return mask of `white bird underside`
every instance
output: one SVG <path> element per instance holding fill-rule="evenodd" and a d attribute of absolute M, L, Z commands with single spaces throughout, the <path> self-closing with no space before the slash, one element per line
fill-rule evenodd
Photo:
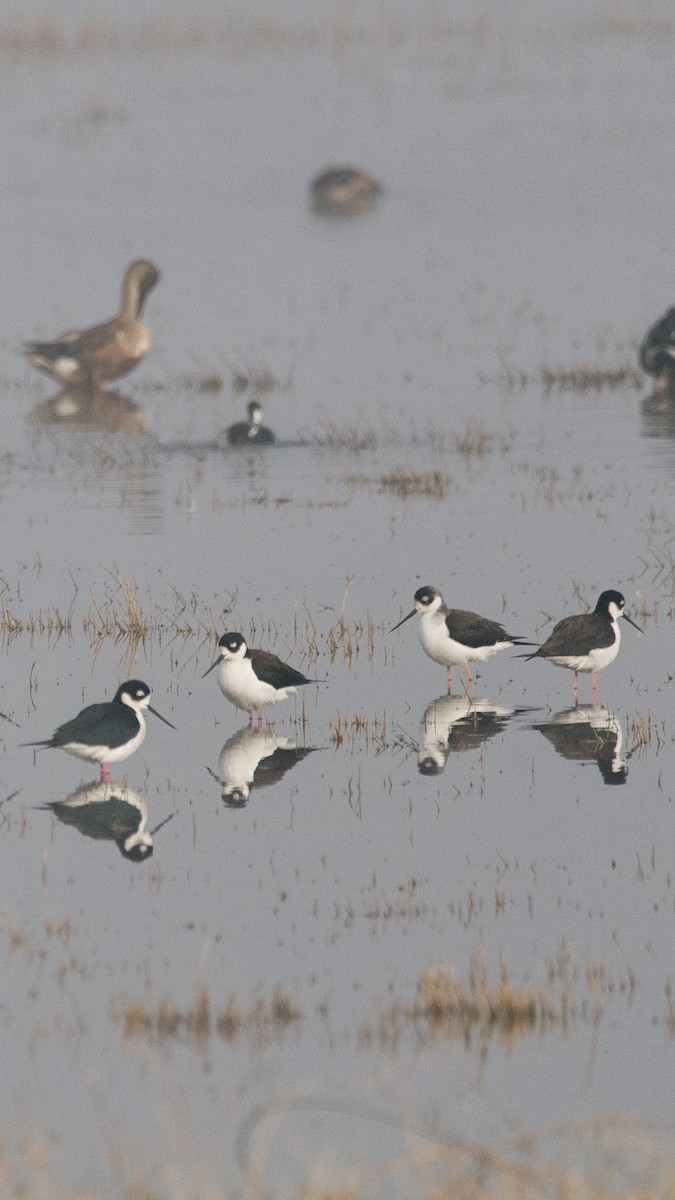
<path fill-rule="evenodd" d="M 418 632 L 420 643 L 427 654 L 435 661 L 444 666 L 463 665 L 469 662 L 484 662 L 493 655 L 514 645 L 510 640 L 497 641 L 493 644 L 479 647 L 468 647 L 450 637 L 443 615 L 424 615 L 419 623 Z"/>
<path fill-rule="evenodd" d="M 81 364 L 75 359 L 66 356 L 62 356 L 50 362 L 42 355 L 37 353 L 30 355 L 29 361 L 36 367 L 42 370 L 66 384 L 81 370 Z"/>
<path fill-rule="evenodd" d="M 256 676 L 249 658 L 237 660 L 222 661 L 216 670 L 218 684 L 222 692 L 229 701 L 239 709 L 249 712 L 256 711 L 282 700 L 297 692 L 297 687 L 291 686 L 277 688 L 261 680 Z"/>
<path fill-rule="evenodd" d="M 592 650 L 585 654 L 546 656 L 546 661 L 558 666 L 582 673 L 596 672 L 603 669 L 615 659 L 618 653 L 620 641 L 620 636 L 617 628 L 617 635 L 614 643 L 610 646 Z"/>
<path fill-rule="evenodd" d="M 146 737 L 146 725 L 140 712 L 136 712 L 140 727 L 137 734 L 134 738 L 120 746 L 112 748 L 104 745 L 89 745 L 84 743 L 72 742 L 58 747 L 64 751 L 77 757 L 102 764 L 110 764 L 122 761 L 133 754 L 140 746 Z"/>

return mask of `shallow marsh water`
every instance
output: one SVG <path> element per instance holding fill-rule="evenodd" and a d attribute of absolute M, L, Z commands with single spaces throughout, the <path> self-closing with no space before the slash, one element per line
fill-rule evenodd
<path fill-rule="evenodd" d="M 156 13 L 119 13 L 118 40 L 78 43 L 90 9 L 70 9 L 53 53 L 3 44 L 3 142 L 12 167 L 0 200 L 7 230 L 0 368 L 4 397 L 1 711 L 3 1064 L 0 1128 L 19 1163 L 30 1131 L 53 1179 L 104 1190 L 147 1175 L 170 1194 L 177 1177 L 237 1193 L 242 1159 L 259 1164 L 272 1192 L 290 1196 L 311 1172 L 374 1163 L 431 1130 L 505 1148 L 514 1122 L 542 1136 L 560 1122 L 612 1113 L 656 1120 L 673 1111 L 672 926 L 674 429 L 639 388 L 545 388 L 541 370 L 633 368 L 638 338 L 674 297 L 664 165 L 675 28 L 668 10 L 566 10 L 565 17 L 515 3 L 503 22 L 469 4 L 447 25 L 431 7 L 412 17 L 364 6 L 361 19 L 331 11 L 332 41 L 298 3 L 287 38 L 233 8 L 240 40 L 224 41 L 221 17 L 194 10 L 215 36 L 181 47 L 185 9 L 161 37 Z M 621 588 L 644 636 L 624 625 L 619 659 L 598 678 L 601 706 L 572 714 L 572 675 L 501 653 L 479 672 L 473 709 L 442 696 L 445 673 L 421 652 L 413 622 L 389 635 L 422 582 L 441 587 L 448 603 L 481 611 L 534 641 L 608 586 Z M 157 830 L 153 857 L 133 864 L 59 803 L 96 775 L 69 756 L 20 749 L 133 675 L 147 680 L 176 733 L 150 718 L 147 742 L 114 775 Z M 17 355 L 21 341 L 111 314 L 125 264 L 138 253 L 157 261 L 164 277 L 146 305 L 154 352 L 124 384 L 116 413 L 54 414 L 53 392 Z M 516 988 L 541 987 L 557 1016 L 540 1035 L 482 1037 L 411 1014 L 425 970 L 446 965 L 464 982 L 479 951 L 494 988 L 502 954 Z M 224 628 L 239 628 L 323 682 L 270 714 L 277 747 L 247 737 L 206 671 Z M 306 182 L 330 161 L 364 164 L 387 188 L 376 212 L 357 222 L 320 221 L 308 211 Z M 244 412 L 230 369 L 272 375 L 261 402 L 281 444 L 263 455 L 223 451 L 219 432 Z M 172 1036 L 152 1024 L 160 1004 L 194 1019 Z M 247 1118 L 268 1102 L 286 1111 L 274 1135 Z M 299 1016 L 269 1015 L 276 988 Z M 215 1024 L 232 996 L 241 1021 Z M 144 637 L 126 631 L 133 596 Z M 240 772 L 235 806 L 222 781 Z M 217 393 L 199 388 L 215 372 L 225 381 Z"/>

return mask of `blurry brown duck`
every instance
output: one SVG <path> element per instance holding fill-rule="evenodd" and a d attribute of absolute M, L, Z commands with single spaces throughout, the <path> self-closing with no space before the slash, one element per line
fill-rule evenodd
<path fill-rule="evenodd" d="M 84 330 L 72 330 L 65 332 L 52 342 L 29 342 L 24 345 L 24 354 L 31 365 L 71 389 L 83 388 L 93 390 L 102 388 L 106 382 L 116 379 L 132 370 L 146 355 L 150 346 L 150 334 L 148 329 L 139 319 L 147 293 L 158 283 L 161 274 L 150 261 L 139 259 L 131 263 L 125 271 L 119 313 L 112 319 Z"/>

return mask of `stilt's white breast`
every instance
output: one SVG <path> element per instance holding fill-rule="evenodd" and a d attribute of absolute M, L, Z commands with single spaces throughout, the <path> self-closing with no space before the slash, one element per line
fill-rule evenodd
<path fill-rule="evenodd" d="M 445 614 L 441 611 L 424 613 L 421 617 L 418 629 L 419 639 L 424 650 L 434 661 L 446 666 L 463 665 L 469 662 L 483 662 L 493 655 L 504 649 L 509 648 L 513 643 L 508 640 L 499 641 L 480 647 L 467 646 L 450 634 L 446 623 Z"/>
<path fill-rule="evenodd" d="M 112 748 L 107 746 L 74 742 L 61 746 L 59 748 L 77 757 L 102 764 L 110 764 L 122 761 L 131 756 L 142 744 L 146 735 L 146 724 L 142 711 L 135 711 L 139 726 L 138 733 L 128 742 L 118 747 Z"/>
<path fill-rule="evenodd" d="M 583 673 L 597 672 L 612 663 L 617 656 L 619 650 L 621 637 L 620 628 L 616 619 L 611 622 L 614 634 L 614 640 L 611 645 L 603 647 L 590 649 L 586 654 L 566 655 L 547 656 L 547 660 L 555 665 Z"/>
<path fill-rule="evenodd" d="M 464 663 L 467 659 L 466 654 L 459 645 L 450 638 L 443 614 L 436 611 L 422 614 L 418 627 L 419 640 L 424 650 L 432 659 L 440 664 L 448 666 Z"/>
<path fill-rule="evenodd" d="M 259 680 L 254 671 L 250 659 L 246 657 L 240 659 L 236 658 L 222 661 L 216 670 L 219 687 L 228 700 L 237 707 L 249 712 L 260 709 L 285 698 L 296 691 L 295 687 L 277 688 L 266 682 Z"/>

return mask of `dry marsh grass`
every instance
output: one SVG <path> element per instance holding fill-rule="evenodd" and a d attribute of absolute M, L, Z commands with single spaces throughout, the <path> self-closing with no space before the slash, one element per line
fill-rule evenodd
<path fill-rule="evenodd" d="M 236 393 L 242 394 L 249 391 L 259 395 L 276 391 L 287 392 L 292 389 L 294 377 L 294 366 L 289 367 L 285 376 L 276 375 L 270 368 L 260 362 L 252 362 L 242 365 L 226 364 L 231 376 L 231 386 Z"/>
<path fill-rule="evenodd" d="M 346 426 L 342 428 L 331 422 L 325 422 L 319 429 L 318 440 L 327 446 L 337 449 L 343 449 L 349 452 L 356 453 L 374 449 L 378 446 L 378 434 L 373 427 Z"/>
<path fill-rule="evenodd" d="M 236 613 L 237 593 L 226 593 L 215 605 L 201 599 L 195 591 L 185 596 L 175 585 L 169 585 L 159 603 L 148 588 L 141 590 L 133 580 L 124 577 L 117 567 L 102 567 L 100 580 L 90 587 L 87 604 L 82 603 L 79 589 L 73 580 L 74 594 L 66 613 L 58 607 L 25 613 L 21 610 L 19 586 L 13 592 L 7 585 L 0 595 L 0 631 L 4 645 L 21 636 L 76 639 L 82 632 L 95 653 L 108 643 L 121 647 L 124 662 L 131 666 L 141 652 L 172 650 L 176 670 L 196 658 L 205 642 L 217 640 L 227 628 L 240 630 L 251 645 L 270 650 L 283 658 L 300 655 L 299 667 L 311 665 L 323 655 L 332 663 L 340 657 L 351 671 L 358 657 L 365 654 L 371 663 L 379 648 L 388 662 L 387 625 L 383 618 L 377 622 L 368 609 L 364 616 L 348 619 L 346 609 L 352 579 L 347 580 L 340 605 L 323 607 L 319 615 L 299 604 L 282 624 L 247 613 L 245 620 Z M 283 634 L 292 622 L 292 634 L 288 639 Z"/>
<path fill-rule="evenodd" d="M 370 717 L 363 713 L 354 712 L 343 714 L 338 711 L 329 719 L 328 726 L 331 745 L 335 751 L 346 746 L 353 750 L 358 746 L 364 746 L 378 755 L 388 749 L 390 744 L 387 717 Z"/>
<path fill-rule="evenodd" d="M 589 957 L 583 965 L 576 965 L 565 945 L 550 959 L 538 982 L 516 985 L 502 954 L 497 981 L 491 981 L 481 946 L 472 955 L 467 980 L 446 964 L 429 964 L 420 975 L 413 1001 L 395 1001 L 383 1008 L 376 1004 L 358 1025 L 358 1043 L 363 1050 L 373 1046 L 396 1052 L 406 1032 L 423 1041 L 459 1040 L 469 1048 L 475 1039 L 482 1052 L 493 1037 L 510 1047 L 521 1037 L 544 1034 L 553 1029 L 565 1031 L 576 1021 L 598 1028 L 608 1000 L 621 997 L 630 1005 L 637 984 L 630 970 L 619 980 L 611 979 L 602 960 Z M 121 999 L 112 1004 L 112 1017 L 127 1039 L 145 1037 L 155 1040 L 181 1038 L 201 1043 L 217 1037 L 229 1042 L 244 1037 L 259 1049 L 304 1020 L 302 1005 L 280 984 L 267 995 L 256 993 L 242 1004 L 233 994 L 218 1008 L 207 986 L 199 985 L 192 1004 L 182 1008 L 168 999 L 144 1003 Z M 395 899 L 389 898 L 374 878 L 363 908 L 350 905 L 335 913 L 335 921 L 351 923 L 360 915 L 378 927 L 393 921 L 411 922 L 428 918 L 429 908 L 419 893 L 419 880 L 410 875 Z M 663 1023 L 668 1032 L 674 1024 L 672 988 L 668 983 Z M 57 931 L 58 936 L 70 937 L 70 927 Z M 358 780 L 353 807 L 358 805 Z"/>
<path fill-rule="evenodd" d="M 222 375 L 216 371 L 207 371 L 200 374 L 187 374 L 181 375 L 178 379 L 178 386 L 181 390 L 189 392 L 195 392 L 199 394 L 218 394 L 223 390 L 225 383 Z"/>
<path fill-rule="evenodd" d="M 351 587 L 355 576 L 349 576 L 346 580 L 340 608 L 332 607 L 326 610 L 328 614 L 332 614 L 331 624 L 325 637 L 325 642 L 330 662 L 334 662 L 337 655 L 341 654 L 351 674 L 354 662 L 359 657 L 364 641 L 368 660 L 372 661 L 375 651 L 375 637 L 376 627 L 369 610 L 365 619 L 347 620 L 346 613 Z M 311 629 L 311 637 L 309 641 L 310 653 L 318 654 L 318 642 L 317 627 L 306 609 L 307 622 L 306 629 Z M 384 635 L 386 631 L 383 624 L 378 629 Z"/>
<path fill-rule="evenodd" d="M 351 673 L 355 661 L 359 658 L 363 644 L 365 644 L 369 661 L 374 657 L 375 626 L 371 615 L 368 611 L 365 621 L 358 618 L 348 622 L 343 613 L 339 614 L 325 636 L 325 642 L 330 661 L 332 664 L 340 653 Z"/>
<path fill-rule="evenodd" d="M 517 367 L 505 367 L 495 381 L 483 376 L 480 381 L 486 384 L 493 383 L 509 391 L 524 390 L 531 387 L 541 387 L 547 396 L 557 392 L 598 393 L 603 391 L 640 390 L 644 383 L 644 376 L 631 364 L 623 363 L 612 367 L 584 364 L 570 367 L 542 365 L 539 371 L 532 373 Z"/>
<path fill-rule="evenodd" d="M 626 365 L 621 365 L 615 368 L 606 368 L 591 366 L 581 366 L 574 368 L 551 368 L 544 366 L 541 371 L 541 381 L 546 395 L 554 391 L 597 392 L 605 390 L 613 391 L 626 388 L 639 389 L 642 385 L 642 377 L 634 367 Z"/>
<path fill-rule="evenodd" d="M 514 983 L 504 957 L 500 961 L 498 981 L 491 982 L 481 947 L 472 956 L 468 977 L 465 981 L 448 964 L 430 964 L 419 977 L 416 998 L 411 1002 L 395 1001 L 363 1019 L 359 1031 L 359 1044 L 365 1048 L 373 1044 L 393 1054 L 398 1051 L 404 1035 L 413 1028 L 419 1038 L 432 1043 L 440 1039 L 460 1040 L 468 1047 L 476 1041 L 483 1054 L 493 1037 L 508 1047 L 523 1036 L 544 1034 L 551 1029 L 566 1030 L 572 1022 L 582 1022 L 596 1028 L 602 1019 L 608 997 L 622 996 L 629 1004 L 635 989 L 635 980 L 629 970 L 619 981 L 609 979 L 603 961 L 589 958 L 582 967 L 576 965 L 564 946 L 557 955 L 550 959 L 540 982 L 518 986 Z M 407 899 L 404 910 L 410 915 L 421 903 L 413 891 Z"/>
<path fill-rule="evenodd" d="M 468 50 L 486 55 L 497 51 L 503 55 L 524 36 L 549 48 L 553 39 L 596 42 L 626 41 L 632 43 L 670 43 L 675 37 L 675 20 L 670 14 L 635 11 L 627 7 L 579 19 L 556 19 L 526 25 L 510 20 L 502 20 L 490 9 L 463 18 L 443 15 L 436 8 L 412 9 L 409 14 L 392 14 L 387 9 L 367 15 L 345 7 L 336 9 L 321 17 L 295 18 L 285 15 L 263 16 L 228 13 L 212 18 L 201 14 L 144 19 L 123 23 L 100 17 L 83 20 L 73 33 L 68 35 L 54 18 L 39 12 L 0 22 L 0 55 L 11 60 L 46 61 L 71 57 L 97 58 L 114 55 L 173 55 L 199 53 L 237 58 L 263 52 L 274 53 L 285 58 L 310 51 L 336 57 L 374 47 L 392 52 L 406 49 L 426 53 Z"/>
<path fill-rule="evenodd" d="M 221 1008 L 215 1008 L 209 989 L 204 985 L 197 989 L 192 1007 L 181 1008 L 166 999 L 150 1004 L 136 1003 L 123 999 L 114 1004 L 112 1012 L 113 1020 L 122 1027 L 124 1038 L 128 1040 L 143 1037 L 156 1041 L 171 1039 L 182 1039 L 202 1045 L 217 1037 L 227 1042 L 245 1038 L 259 1048 L 283 1037 L 292 1028 L 297 1028 L 303 1017 L 302 1011 L 291 995 L 281 986 L 276 987 L 269 996 L 255 995 L 242 1006 L 232 994 Z"/>
<path fill-rule="evenodd" d="M 352 50 L 377 46 L 394 50 L 410 45 L 468 44 L 483 49 L 496 31 L 493 23 L 483 16 L 466 20 L 441 20 L 435 12 L 404 19 L 387 12 L 365 16 L 344 8 L 318 18 L 296 19 L 286 15 L 265 17 L 227 14 L 213 20 L 201 15 L 140 20 L 123 24 L 100 18 L 83 20 L 73 35 L 67 35 L 53 17 L 37 14 L 0 23 L 0 55 L 10 59 L 38 61 L 69 57 L 93 58 L 124 54 L 173 55 L 200 52 L 236 58 L 262 52 L 276 53 L 284 57 L 311 51 L 340 56 Z"/>
<path fill-rule="evenodd" d="M 401 499 L 407 499 L 414 496 L 421 496 L 429 499 L 440 500 L 444 499 L 451 483 L 451 477 L 437 469 L 424 472 L 419 472 L 403 466 L 392 469 L 379 479 L 379 491 L 392 493 Z"/>
<path fill-rule="evenodd" d="M 468 458 L 485 456 L 490 446 L 491 437 L 483 423 L 470 417 L 463 432 L 455 437 L 455 448 L 458 454 Z"/>
<path fill-rule="evenodd" d="M 64 614 L 56 607 L 45 610 L 41 609 L 34 613 L 29 613 L 23 618 L 13 611 L 9 603 L 3 601 L 0 605 L 0 626 L 4 646 L 8 645 L 13 639 L 21 635 L 28 635 L 33 639 L 39 636 L 45 636 L 49 639 L 57 639 L 64 635 L 69 637 L 73 635 L 72 612 Z"/>

